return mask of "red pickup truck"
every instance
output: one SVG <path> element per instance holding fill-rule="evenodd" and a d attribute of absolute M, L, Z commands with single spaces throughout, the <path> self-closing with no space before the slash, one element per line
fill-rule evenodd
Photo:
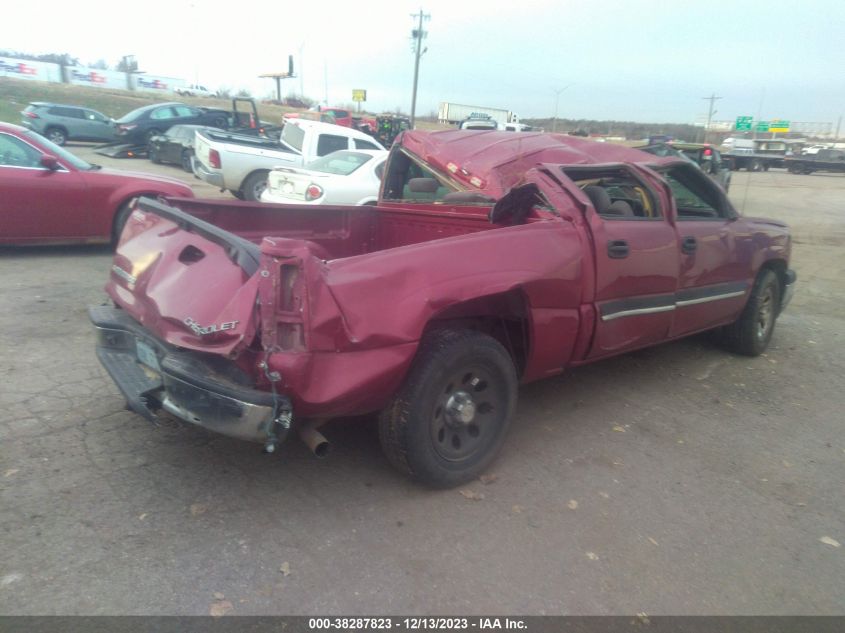
<path fill-rule="evenodd" d="M 741 217 L 718 186 L 689 161 L 554 134 L 450 131 L 429 133 L 412 131 L 401 134 L 390 154 L 377 207 L 302 207 L 191 199 L 140 200 L 122 233 L 106 288 L 115 305 L 91 308 L 90 316 L 99 334 L 97 354 L 134 411 L 151 419 L 160 410 L 226 435 L 263 443 L 269 452 L 294 428 L 318 455 L 328 446 L 316 427 L 329 418 L 380 411 L 380 441 L 391 463 L 415 479 L 437 488 L 456 485 L 480 475 L 499 451 L 516 405 L 518 384 L 561 373 L 564 369 L 718 327 L 728 345 L 740 354 L 757 355 L 767 348 L 776 318 L 794 291 L 788 228 L 779 222 Z"/>

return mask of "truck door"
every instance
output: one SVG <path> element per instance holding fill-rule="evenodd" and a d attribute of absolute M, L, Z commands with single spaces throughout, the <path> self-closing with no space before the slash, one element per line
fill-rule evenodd
<path fill-rule="evenodd" d="M 572 191 L 584 206 L 584 213 L 591 230 L 595 255 L 595 289 L 596 325 L 592 345 L 586 357 L 596 358 L 634 349 L 665 340 L 669 334 L 672 322 L 679 267 L 677 234 L 668 213 L 668 198 L 664 192 L 650 184 L 644 176 L 627 165 L 593 165 L 562 168 L 578 189 Z"/>
<path fill-rule="evenodd" d="M 678 336 L 718 325 L 738 315 L 744 304 L 751 274 L 751 261 L 739 261 L 736 237 L 738 216 L 722 190 L 693 165 L 678 165 L 661 172 L 671 190 L 677 215 L 676 226 L 679 245 L 680 268 L 676 307 L 671 336 Z"/>

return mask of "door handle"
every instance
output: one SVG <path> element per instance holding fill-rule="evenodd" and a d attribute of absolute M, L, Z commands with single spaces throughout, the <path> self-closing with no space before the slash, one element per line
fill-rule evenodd
<path fill-rule="evenodd" d="M 629 246 L 626 240 L 612 240 L 608 242 L 607 250 L 609 258 L 617 259 L 626 258 L 629 254 Z"/>
<path fill-rule="evenodd" d="M 695 237 L 691 236 L 687 236 L 682 239 L 682 251 L 687 254 L 695 252 L 697 248 L 697 242 Z"/>

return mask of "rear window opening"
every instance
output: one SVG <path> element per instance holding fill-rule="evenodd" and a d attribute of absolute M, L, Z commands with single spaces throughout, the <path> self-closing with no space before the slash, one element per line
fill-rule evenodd
<path fill-rule="evenodd" d="M 621 167 L 570 167 L 562 168 L 563 172 L 586 194 L 598 214 L 605 219 L 640 220 L 657 219 L 662 216 L 660 207 L 654 194 L 642 181 L 626 168 Z"/>
<path fill-rule="evenodd" d="M 459 192 L 464 190 L 445 176 L 421 164 L 405 152 L 397 151 L 390 158 L 390 168 L 387 172 L 387 178 L 384 191 L 384 199 L 389 200 L 411 202 L 449 202 L 443 199 L 448 195 Z M 476 202 L 464 203 L 458 202 L 458 204 L 480 204 Z"/>

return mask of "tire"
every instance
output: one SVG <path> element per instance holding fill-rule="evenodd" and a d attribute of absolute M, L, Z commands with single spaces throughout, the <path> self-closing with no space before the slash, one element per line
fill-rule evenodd
<path fill-rule="evenodd" d="M 112 228 L 111 241 L 112 248 L 116 248 L 121 234 L 131 212 L 133 204 L 137 198 L 133 198 L 123 203 L 118 209 L 114 216 Z"/>
<path fill-rule="evenodd" d="M 261 193 L 266 189 L 269 171 L 264 170 L 251 173 L 242 184 L 241 191 L 244 197 L 243 199 L 249 201 L 259 201 Z"/>
<path fill-rule="evenodd" d="M 228 129 L 228 120 L 224 117 L 220 117 L 212 120 L 212 127 L 223 129 Z"/>
<path fill-rule="evenodd" d="M 238 190 L 229 190 L 232 195 L 239 200 L 244 200 L 244 196 L 242 192 Z"/>
<path fill-rule="evenodd" d="M 150 142 L 151 138 L 162 133 L 159 130 L 154 128 L 147 131 L 144 136 L 145 140 L 145 145 L 146 143 L 148 154 L 150 150 Z"/>
<path fill-rule="evenodd" d="M 151 162 L 155 164 L 161 164 L 161 160 L 159 156 L 158 150 L 152 145 L 148 145 L 148 157 Z"/>
<path fill-rule="evenodd" d="M 775 273 L 769 269 L 763 269 L 759 273 L 752 289 L 745 307 L 738 320 L 725 328 L 724 340 L 728 348 L 736 353 L 748 356 L 757 356 L 765 351 L 771 339 L 780 305 L 781 293 L 780 281 Z"/>
<path fill-rule="evenodd" d="M 425 335 L 405 382 L 391 402 L 382 412 L 379 419 L 379 435 L 383 451 L 392 465 L 415 481 L 434 488 L 449 488 L 469 481 L 481 475 L 499 452 L 515 409 L 517 398 L 517 376 L 512 360 L 503 346 L 491 337 L 474 330 L 434 330 Z"/>
<path fill-rule="evenodd" d="M 190 150 L 183 150 L 181 156 L 180 162 L 183 170 L 189 173 L 193 173 L 191 161 L 192 156 Z"/>
<path fill-rule="evenodd" d="M 62 128 L 56 127 L 50 127 L 45 130 L 44 136 L 49 140 L 57 145 L 62 146 L 66 145 L 67 139 L 67 134 Z"/>

